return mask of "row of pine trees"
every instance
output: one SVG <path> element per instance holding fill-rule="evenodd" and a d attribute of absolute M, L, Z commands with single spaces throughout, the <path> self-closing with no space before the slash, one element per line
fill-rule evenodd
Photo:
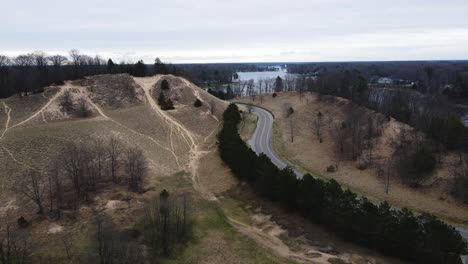
<path fill-rule="evenodd" d="M 237 105 L 231 104 L 224 113 L 224 126 L 218 135 L 220 155 L 240 180 L 247 181 L 256 192 L 272 201 L 278 203 L 288 210 L 300 212 L 303 216 L 313 222 L 321 225 L 345 239 L 381 252 L 386 255 L 393 256 L 416 263 L 460 263 L 460 255 L 467 254 L 467 243 L 454 228 L 428 214 L 416 215 L 408 209 L 399 209 L 393 208 L 386 202 L 375 204 L 349 190 L 344 190 L 335 180 L 325 181 L 307 174 L 302 178 L 297 178 L 292 168 L 278 169 L 265 154 L 257 156 L 240 137 L 237 128 L 241 118 Z"/>

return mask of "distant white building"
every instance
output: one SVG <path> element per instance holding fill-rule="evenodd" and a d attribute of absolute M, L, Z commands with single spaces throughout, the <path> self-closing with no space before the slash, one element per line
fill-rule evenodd
<path fill-rule="evenodd" d="M 380 77 L 379 79 L 378 77 L 377 83 L 380 84 L 393 84 L 393 80 L 391 78 L 385 77 Z"/>

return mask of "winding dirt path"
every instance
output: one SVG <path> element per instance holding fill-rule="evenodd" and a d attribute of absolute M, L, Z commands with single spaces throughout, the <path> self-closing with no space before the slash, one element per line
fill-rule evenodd
<path fill-rule="evenodd" d="M 202 99 L 202 98 L 198 89 L 194 84 L 189 81 L 185 79 L 183 79 L 183 82 L 189 87 L 193 90 L 194 94 L 202 103 L 207 105 L 208 106 L 210 110 L 210 114 L 212 118 L 219 122 L 219 120 L 213 113 L 212 115 L 213 111 L 212 106 Z"/>
<path fill-rule="evenodd" d="M 3 138 L 5 134 L 8 130 L 9 129 L 9 125 L 11 118 L 10 114 L 12 110 L 9 106 L 8 107 L 4 101 L 3 103 L 5 110 L 6 115 L 7 113 L 7 119 L 5 124 L 5 128 L 1 136 L 0 135 L 0 140 L 3 139 Z"/>
<path fill-rule="evenodd" d="M 179 168 L 183 168 L 182 167 L 175 152 L 167 147 L 166 147 L 153 138 L 147 135 L 143 134 L 128 127 L 117 121 L 106 115 L 102 109 L 96 104 L 93 102 L 89 96 L 88 91 L 83 87 L 74 87 L 72 88 L 78 89 L 87 102 L 104 118 L 132 132 L 148 139 L 160 147 L 167 151 L 171 153 L 175 160 Z"/>
<path fill-rule="evenodd" d="M 200 192 L 203 196 L 209 200 L 216 200 L 217 198 L 210 192 L 206 190 L 199 183 L 198 169 L 200 158 L 210 151 L 202 151 L 194 133 L 190 131 L 183 125 L 160 108 L 153 97 L 152 94 L 154 84 L 158 82 L 161 78 L 161 74 L 153 77 L 139 78 L 134 78 L 135 82 L 144 90 L 147 100 L 151 107 L 160 117 L 164 119 L 169 126 L 175 128 L 175 130 L 185 141 L 190 149 L 189 154 L 189 160 L 187 164 L 187 170 L 190 174 L 194 188 Z M 172 137 L 171 139 L 171 145 L 172 143 Z"/>
<path fill-rule="evenodd" d="M 19 123 L 16 124 L 10 127 L 10 129 L 13 128 L 20 126 L 28 122 L 36 117 L 44 111 L 58 98 L 64 93 L 66 89 L 62 88 L 40 109 L 28 118 Z"/>

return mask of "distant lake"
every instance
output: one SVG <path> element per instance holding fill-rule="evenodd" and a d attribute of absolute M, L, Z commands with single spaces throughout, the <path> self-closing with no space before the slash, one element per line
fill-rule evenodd
<path fill-rule="evenodd" d="M 260 80 L 267 79 L 273 79 L 278 77 L 278 76 L 284 79 L 287 74 L 287 70 L 279 70 L 277 71 L 272 71 L 252 72 L 237 72 L 240 81 L 247 81 L 251 79 L 252 79 L 257 83 L 259 79 Z"/>

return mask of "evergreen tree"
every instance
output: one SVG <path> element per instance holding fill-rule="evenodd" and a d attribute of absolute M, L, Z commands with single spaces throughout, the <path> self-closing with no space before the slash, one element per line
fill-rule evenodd
<path fill-rule="evenodd" d="M 145 77 L 146 75 L 146 66 L 143 61 L 144 60 L 140 60 L 134 65 L 133 74 L 131 75 L 138 77 Z"/>
<path fill-rule="evenodd" d="M 283 89 L 283 81 L 281 77 L 280 76 L 276 76 L 278 77 L 276 78 L 274 83 L 275 91 L 278 92 L 282 91 Z"/>
<path fill-rule="evenodd" d="M 114 73 L 115 71 L 115 65 L 113 61 L 111 61 L 113 60 L 109 58 L 108 62 L 107 63 L 107 73 Z"/>
<path fill-rule="evenodd" d="M 164 79 L 161 83 L 161 89 L 164 90 L 169 90 L 170 87 L 168 81 Z"/>

